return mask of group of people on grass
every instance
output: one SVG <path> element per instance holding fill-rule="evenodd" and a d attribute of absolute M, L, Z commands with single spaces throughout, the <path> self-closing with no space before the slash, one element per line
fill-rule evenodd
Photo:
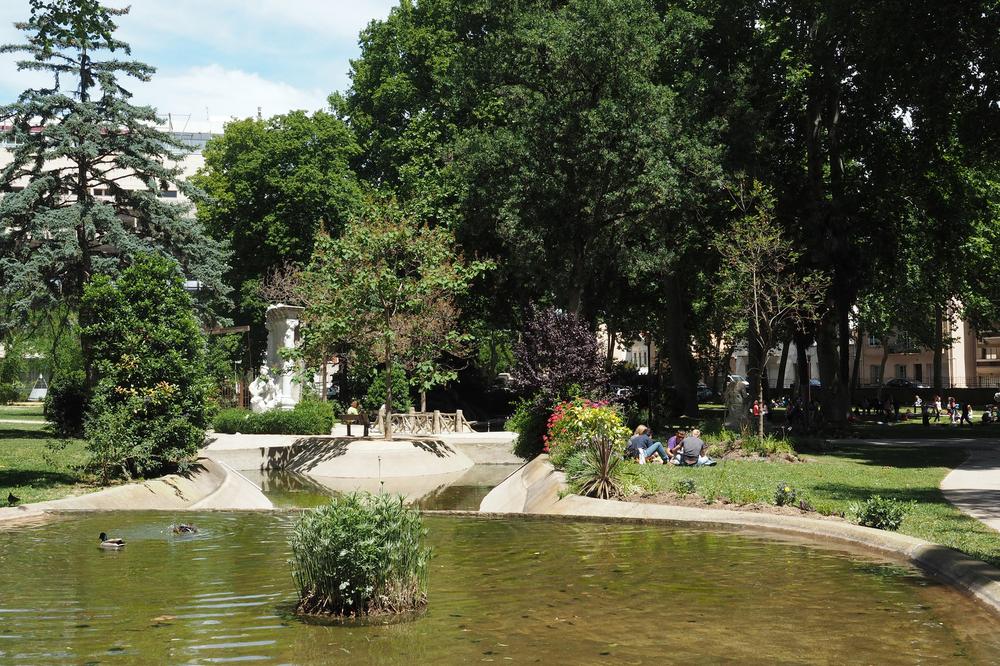
<path fill-rule="evenodd" d="M 688 433 L 680 429 L 668 439 L 666 447 L 659 441 L 654 441 L 650 429 L 645 425 L 640 424 L 636 428 L 625 451 L 625 458 L 639 461 L 639 465 L 657 459 L 663 464 L 670 464 L 682 466 L 709 466 L 717 464 L 707 454 L 707 445 L 701 438 L 701 430 L 695 429 Z"/>
<path fill-rule="evenodd" d="M 913 402 L 914 411 L 918 413 L 926 412 L 929 421 L 940 423 L 944 415 L 951 424 L 973 424 L 974 412 L 970 402 L 961 403 L 953 397 L 949 397 L 945 403 L 938 394 L 925 403 L 920 396 L 916 395 Z M 855 417 L 874 415 L 882 417 L 889 422 L 904 420 L 911 414 L 901 414 L 901 406 L 894 396 L 887 396 L 883 402 L 875 398 L 863 398 L 860 404 L 854 406 L 853 413 Z M 982 416 L 982 422 L 987 423 L 997 422 L 998 405 L 994 404 L 986 408 Z M 995 398 L 995 404 L 1000 396 L 999 392 Z"/>

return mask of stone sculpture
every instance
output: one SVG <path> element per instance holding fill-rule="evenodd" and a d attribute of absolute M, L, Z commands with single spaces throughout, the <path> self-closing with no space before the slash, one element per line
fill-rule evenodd
<path fill-rule="evenodd" d="M 748 411 L 747 404 L 749 396 L 747 386 L 743 381 L 731 381 L 724 391 L 724 399 L 727 410 L 727 415 L 725 425 L 729 429 L 740 430 L 748 423 Z"/>
<path fill-rule="evenodd" d="M 249 389 L 251 396 L 250 402 L 251 410 L 256 413 L 263 413 L 279 406 L 280 398 L 276 384 L 271 376 L 267 366 L 262 366 L 261 372 L 255 380 L 250 384 Z"/>

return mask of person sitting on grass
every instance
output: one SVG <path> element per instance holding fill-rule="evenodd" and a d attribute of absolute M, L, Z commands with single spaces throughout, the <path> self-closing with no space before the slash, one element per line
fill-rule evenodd
<path fill-rule="evenodd" d="M 646 458 L 650 458 L 654 453 L 658 454 L 662 463 L 666 463 L 668 459 L 666 452 L 661 442 L 654 442 L 646 425 L 639 424 L 635 430 L 634 435 L 630 438 L 628 447 L 626 451 L 626 457 L 638 458 L 640 463 L 644 463 Z"/>
<path fill-rule="evenodd" d="M 677 456 L 678 456 L 687 433 L 683 430 L 679 430 L 668 440 L 667 447 L 667 453 L 672 463 Z"/>
<path fill-rule="evenodd" d="M 711 466 L 717 463 L 707 456 L 707 445 L 700 437 L 701 433 L 699 429 L 693 429 L 691 434 L 684 438 L 679 457 L 678 464 L 689 466 Z"/>

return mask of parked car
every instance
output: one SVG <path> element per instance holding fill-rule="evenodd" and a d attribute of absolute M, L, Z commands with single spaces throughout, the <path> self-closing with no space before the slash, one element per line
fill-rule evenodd
<path fill-rule="evenodd" d="M 727 387 L 730 383 L 738 382 L 743 384 L 749 386 L 749 382 L 744 376 L 736 374 L 728 374 L 727 376 L 726 383 Z"/>
<path fill-rule="evenodd" d="M 706 385 L 700 382 L 697 387 L 697 400 L 700 402 L 707 402 L 711 401 L 714 397 L 714 392 Z"/>
<path fill-rule="evenodd" d="M 931 386 L 905 378 L 894 378 L 885 382 L 885 387 L 890 388 L 922 389 L 927 389 Z"/>
<path fill-rule="evenodd" d="M 816 378 L 810 378 L 809 383 L 810 387 L 815 388 L 822 388 L 822 385 L 820 380 Z"/>

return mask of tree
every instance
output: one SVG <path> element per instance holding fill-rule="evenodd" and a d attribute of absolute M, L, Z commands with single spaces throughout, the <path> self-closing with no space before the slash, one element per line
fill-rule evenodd
<path fill-rule="evenodd" d="M 747 322 L 747 336 L 751 346 L 759 352 L 751 357 L 750 376 L 756 387 L 756 396 L 762 407 L 759 411 L 757 423 L 758 436 L 764 436 L 763 403 L 763 368 L 767 352 L 774 346 L 777 329 L 786 322 L 810 318 L 815 314 L 827 282 L 825 277 L 815 273 L 800 274 L 796 271 L 801 255 L 775 222 L 773 215 L 774 199 L 772 194 L 759 183 L 754 183 L 748 193 L 742 188 L 736 193 L 735 208 L 740 213 L 727 233 L 715 244 L 723 260 L 720 289 L 738 303 Z"/>
<path fill-rule="evenodd" d="M 192 180 L 209 195 L 198 207 L 198 217 L 215 237 L 231 244 L 237 258 L 227 275 L 237 292 L 237 316 L 257 324 L 257 337 L 263 336 L 263 315 L 268 303 L 263 301 L 257 287 L 267 274 L 288 264 L 301 266 L 308 262 L 312 252 L 314 237 L 321 227 L 336 238 L 360 204 L 360 189 L 349 163 L 358 157 L 358 146 L 351 132 L 341 120 L 328 112 L 320 111 L 311 114 L 296 111 L 266 119 L 243 119 L 227 123 L 224 134 L 209 141 L 203 152 L 205 165 Z"/>
<path fill-rule="evenodd" d="M 326 345 L 335 340 L 347 342 L 358 354 L 369 354 L 385 366 L 386 384 L 384 431 L 385 439 L 391 439 L 391 416 L 393 404 L 391 373 L 397 362 L 404 362 L 418 353 L 426 359 L 428 344 L 421 328 L 429 314 L 467 291 L 472 280 L 488 267 L 481 261 L 466 262 L 456 246 L 453 235 L 444 228 L 423 226 L 391 200 L 371 201 L 364 216 L 348 223 L 341 238 L 336 240 L 325 234 L 317 236 L 312 258 L 302 277 L 302 288 L 310 297 L 304 317 L 304 345 Z M 428 347 L 440 349 L 443 342 L 439 339 Z"/>
<path fill-rule="evenodd" d="M 585 395 L 593 393 L 607 380 L 596 334 L 581 316 L 549 306 L 545 308 L 533 307 L 519 342 L 515 346 L 515 365 L 512 374 L 512 383 L 515 388 L 534 400 L 550 407 L 553 403 L 572 397 L 574 392 Z"/>
<path fill-rule="evenodd" d="M 153 475 L 191 457 L 202 446 L 207 422 L 206 395 L 211 382 L 204 365 L 205 342 L 191 296 L 183 288 L 183 277 L 173 261 L 154 255 L 138 255 L 116 280 L 98 274 L 87 284 L 83 298 L 83 335 L 87 343 L 89 365 L 95 369 L 97 380 L 85 430 L 93 465 L 104 479 Z"/>
<path fill-rule="evenodd" d="M 0 299 L 16 304 L 11 314 L 23 318 L 32 307 L 61 300 L 76 308 L 86 283 L 97 274 L 115 274 L 140 254 L 151 252 L 175 258 L 187 278 L 201 283 L 204 294 L 220 297 L 228 291 L 222 280 L 226 257 L 224 246 L 208 237 L 200 223 L 188 216 L 189 207 L 159 197 L 160 191 L 173 187 L 194 199 L 199 192 L 182 180 L 176 162 L 185 147 L 169 134 L 155 128 L 158 119 L 154 109 L 130 103 L 131 95 L 118 80 L 124 76 L 147 82 L 156 70 L 148 65 L 118 58 L 131 54 L 128 44 L 114 37 L 117 17 L 127 14 L 128 9 L 111 9 L 94 0 L 30 0 L 31 17 L 16 26 L 27 35 L 26 43 L 0 47 L 0 52 L 28 54 L 17 69 L 52 73 L 53 87 L 25 90 L 14 103 L 0 107 L 3 139 L 12 146 L 11 161 L 0 173 Z"/>

